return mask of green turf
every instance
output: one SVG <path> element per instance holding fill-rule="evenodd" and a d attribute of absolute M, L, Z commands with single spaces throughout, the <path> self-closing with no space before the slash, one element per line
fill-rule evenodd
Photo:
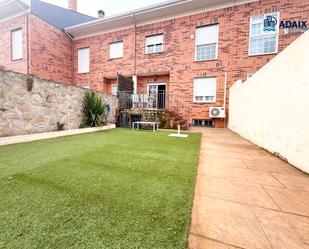
<path fill-rule="evenodd" d="M 128 249 L 133 248 L 150 249 L 184 249 L 186 246 L 200 142 L 200 135 L 191 133 L 187 139 L 168 137 L 166 132 L 155 133 L 144 131 L 134 131 L 123 129 L 107 131 L 0 147 L 0 248 L 37 249 L 51 248 L 60 249 L 74 248 L 79 249 L 99 248 L 114 249 L 119 248 Z"/>

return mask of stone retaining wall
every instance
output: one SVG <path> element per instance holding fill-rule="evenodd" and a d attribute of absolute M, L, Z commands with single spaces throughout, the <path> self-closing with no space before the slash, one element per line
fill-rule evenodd
<path fill-rule="evenodd" d="M 0 137 L 18 135 L 38 133 L 57 130 L 57 122 L 59 121 L 65 124 L 64 129 L 74 129 L 78 128 L 82 121 L 82 100 L 87 90 L 71 85 L 49 81 L 38 78 L 34 78 L 32 91 L 27 91 L 27 83 L 28 75 L 0 69 Z M 110 94 L 101 94 L 103 102 L 111 105 L 111 111 L 107 119 L 108 123 L 115 123 L 115 115 L 118 103 L 116 97 Z"/>

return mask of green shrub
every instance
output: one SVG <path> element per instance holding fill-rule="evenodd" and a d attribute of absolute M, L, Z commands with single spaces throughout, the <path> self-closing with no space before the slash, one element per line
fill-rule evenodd
<path fill-rule="evenodd" d="M 57 130 L 60 131 L 64 130 L 64 126 L 65 124 L 60 122 L 59 120 L 57 123 Z"/>
<path fill-rule="evenodd" d="M 104 115 L 106 106 L 102 101 L 101 97 L 96 93 L 93 91 L 88 91 L 87 93 L 86 91 L 83 101 L 83 112 L 84 116 L 83 121 L 83 125 L 86 126 L 93 127 L 100 126 L 104 118 Z"/>
<path fill-rule="evenodd" d="M 85 128 L 89 128 L 89 126 L 83 123 L 79 125 L 80 130 L 81 129 Z"/>

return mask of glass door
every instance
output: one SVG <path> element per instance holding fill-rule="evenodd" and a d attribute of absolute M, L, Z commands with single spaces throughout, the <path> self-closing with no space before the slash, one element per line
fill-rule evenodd
<path fill-rule="evenodd" d="M 148 90 L 150 101 L 150 107 L 153 109 L 165 109 L 165 105 L 166 87 L 165 83 L 160 83 L 156 84 L 148 84 Z"/>

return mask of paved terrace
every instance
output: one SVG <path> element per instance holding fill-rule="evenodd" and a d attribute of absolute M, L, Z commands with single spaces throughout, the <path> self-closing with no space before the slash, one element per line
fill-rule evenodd
<path fill-rule="evenodd" d="M 199 167 L 194 200 L 191 228 L 189 238 L 189 249 L 195 249 L 262 248 L 301 249 L 309 249 L 309 176 L 290 165 L 228 130 L 218 129 L 203 129 L 203 134 Z"/>

